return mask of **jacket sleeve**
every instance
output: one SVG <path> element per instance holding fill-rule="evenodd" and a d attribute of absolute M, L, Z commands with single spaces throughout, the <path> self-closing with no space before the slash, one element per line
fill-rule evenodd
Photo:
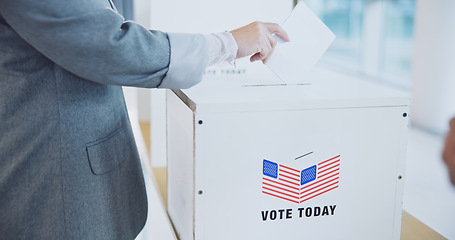
<path fill-rule="evenodd" d="M 108 0 L 84 0 L 72 1 L 50 0 L 0 0 L 0 13 L 10 26 L 26 41 L 38 51 L 57 64 L 77 75 L 88 80 L 105 84 L 136 86 L 141 87 L 186 88 L 200 82 L 208 57 L 206 40 L 202 34 L 168 34 L 158 31 L 150 31 L 138 24 L 124 20 L 122 16 L 116 13 L 111 7 Z"/>

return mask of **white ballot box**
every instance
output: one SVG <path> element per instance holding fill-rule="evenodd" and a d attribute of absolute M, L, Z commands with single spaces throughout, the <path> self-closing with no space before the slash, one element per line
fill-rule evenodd
<path fill-rule="evenodd" d="M 240 80 L 206 79 L 200 84 L 188 90 L 168 90 L 167 97 L 168 171 L 168 211 L 180 240 L 247 240 L 306 239 L 331 240 L 400 239 L 408 112 L 409 97 L 403 93 L 366 80 L 359 80 L 317 69 L 308 79 L 307 84 L 289 86 L 277 84 L 242 85 Z"/>

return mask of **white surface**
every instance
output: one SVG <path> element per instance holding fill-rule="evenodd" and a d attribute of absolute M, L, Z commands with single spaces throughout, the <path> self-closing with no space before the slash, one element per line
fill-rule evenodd
<path fill-rule="evenodd" d="M 220 0 L 195 0 L 191 1 L 183 0 L 151 0 L 151 21 L 152 27 L 162 30 L 170 32 L 210 33 L 215 32 L 222 32 L 228 30 L 232 30 L 254 21 L 264 21 L 281 23 L 288 15 L 293 5 L 293 0 L 232 0 L 228 1 Z"/>
<path fill-rule="evenodd" d="M 450 184 L 446 167 L 442 161 L 441 156 L 444 140 L 442 136 L 433 135 L 411 127 L 409 139 L 408 152 L 408 156 L 406 164 L 405 186 L 404 209 L 412 215 L 448 239 L 455 239 L 455 229 L 454 225 L 455 219 L 455 187 Z"/>
<path fill-rule="evenodd" d="M 167 90 L 167 104 L 168 108 L 167 115 L 167 122 L 168 136 L 173 136 L 172 138 L 168 137 L 168 211 L 180 240 L 192 239 L 194 227 L 193 216 L 194 218 L 194 178 L 193 139 L 194 135 L 193 128 L 193 115 L 192 111 L 184 106 L 176 96 Z"/>
<path fill-rule="evenodd" d="M 195 119 L 204 119 L 204 124 L 196 127 L 196 188 L 205 191 L 203 196 L 196 195 L 195 215 L 197 239 L 289 239 L 301 239 L 303 234 L 311 238 L 336 240 L 334 239 L 398 239 L 401 222 L 402 183 L 397 178 L 404 173 L 404 146 L 402 141 L 407 121 L 401 116 L 406 107 L 369 108 L 266 112 L 203 114 L 197 114 Z M 298 162 L 291 158 L 310 151 L 314 151 L 315 160 L 327 159 L 336 154 L 341 154 L 342 158 L 340 188 L 321 196 L 300 204 L 291 203 L 262 194 L 260 186 L 262 167 L 260 163 L 264 158 L 287 165 L 293 164 L 298 169 L 303 169 L 313 162 L 308 159 Z M 317 218 L 297 218 L 298 207 L 330 206 L 337 205 L 336 215 Z M 260 212 L 274 209 L 292 209 L 294 218 L 274 221 L 262 221 Z M 223 236 L 219 236 L 219 232 L 224 232 Z"/>
<path fill-rule="evenodd" d="M 454 79 L 455 75 L 455 31 L 453 25 L 455 21 L 455 1 L 451 0 L 418 0 L 417 5 L 415 32 L 415 49 L 413 61 L 413 100 L 412 109 L 413 115 L 412 119 L 413 123 L 429 130 L 439 133 L 444 133 L 448 128 L 448 122 L 451 117 L 455 116 L 455 83 Z"/>
<path fill-rule="evenodd" d="M 274 86 L 242 87 L 233 82 L 214 81 L 209 84 L 183 91 L 193 100 L 194 115 L 180 109 L 187 106 L 174 96 L 169 103 L 168 113 L 177 114 L 172 118 L 168 117 L 170 152 L 183 151 L 175 149 L 188 145 L 195 148 L 192 155 L 185 146 L 182 154 L 174 153 L 173 157 L 169 156 L 169 171 L 175 176 L 180 176 L 188 181 L 170 183 L 170 188 L 175 189 L 183 188 L 183 194 L 170 203 L 169 208 L 178 209 L 170 216 L 178 222 L 176 226 L 183 240 L 192 239 L 204 240 L 219 239 L 300 239 L 303 234 L 321 239 L 399 239 L 403 190 L 403 182 L 397 177 L 404 174 L 407 120 L 402 114 L 408 111 L 407 105 L 409 98 L 405 94 L 370 83 L 341 78 L 334 79 L 314 82 L 309 90 L 301 88 L 309 86 Z M 261 193 L 261 180 L 257 175 L 262 172 L 261 160 L 268 159 L 304 170 L 308 161 L 296 161 L 291 158 L 313 150 L 316 161 L 341 153 L 343 160 L 339 191 L 334 191 L 300 204 L 290 203 Z M 298 219 L 297 207 L 324 206 L 337 204 L 339 214 L 331 217 Z M 261 219 L 261 211 L 292 208 L 295 218 L 268 222 Z M 182 167 L 182 159 L 194 158 L 194 172 L 186 177 L 181 171 L 192 171 L 191 165 Z M 194 200 L 194 218 L 188 218 L 188 204 Z M 194 225 L 194 230 L 184 226 L 189 223 L 181 223 L 182 219 L 190 219 Z M 189 187 L 190 180 L 194 178 L 194 186 Z M 188 189 L 192 189 L 192 195 L 188 194 Z"/>
<path fill-rule="evenodd" d="M 154 89 L 150 90 L 150 94 L 151 92 L 150 103 L 151 108 L 150 115 L 150 134 L 151 164 L 154 167 L 163 167 L 167 166 L 167 149 L 166 143 L 167 139 L 166 134 L 166 97 L 165 99 L 166 94 L 164 89 Z"/>
<path fill-rule="evenodd" d="M 144 7 L 148 6 L 150 10 L 150 28 L 170 32 L 195 33 L 203 33 L 222 32 L 228 30 L 232 30 L 257 20 L 259 21 L 282 22 L 292 9 L 293 4 L 293 0 L 231 0 L 227 1 L 223 0 L 194 0 L 190 1 L 184 0 L 150 0 Z M 166 103 L 164 95 L 152 89 L 151 94 L 151 131 L 152 144 L 151 142 L 152 160 L 153 167 L 161 167 L 166 166 L 166 157 L 165 150 L 166 136 L 162 129 L 166 128 L 165 124 L 166 119 L 165 112 L 162 110 Z M 259 72 L 269 70 L 264 65 L 256 66 L 260 69 Z"/>
<path fill-rule="evenodd" d="M 357 44 L 361 45 L 359 49 L 360 53 L 359 63 L 355 62 L 355 64 L 359 64 L 362 72 L 370 76 L 380 76 L 383 67 L 384 55 L 384 48 L 385 44 L 384 42 L 386 17 L 387 3 L 386 1 L 365 1 L 363 20 L 361 23 L 361 35 L 362 41 Z"/>
<path fill-rule="evenodd" d="M 449 239 L 455 239 L 455 232 L 453 226 L 453 222 L 455 218 L 455 187 L 449 183 L 446 169 L 440 157 L 444 137 L 432 135 L 415 128 L 411 128 L 409 139 L 406 167 L 405 182 L 404 209 L 436 231 Z M 171 240 L 176 239 L 174 235 L 167 215 L 159 197 L 156 185 L 152 177 L 146 171 L 145 176 L 149 202 L 149 210 L 148 219 L 146 227 L 137 239 L 140 240 L 157 239 L 162 240 Z M 422 178 L 422 176 L 433 176 L 430 178 Z"/>
<path fill-rule="evenodd" d="M 444 236 L 449 239 L 455 239 L 455 232 L 453 226 L 453 222 L 455 218 L 455 188 L 449 183 L 446 169 L 440 157 L 443 141 L 443 137 L 426 133 L 418 129 L 412 128 L 409 135 L 408 153 L 406 165 L 405 184 L 404 209 L 435 230 Z M 149 202 L 149 211 L 147 224 L 143 231 L 137 239 L 140 240 L 157 239 L 162 240 L 172 240 L 176 239 L 169 221 L 169 218 L 160 199 L 154 178 L 149 173 L 144 165 L 144 171 Z M 142 144 L 138 141 L 139 149 Z"/>
<path fill-rule="evenodd" d="M 147 28 L 150 28 L 150 9 L 151 11 L 150 5 L 150 1 L 148 0 L 134 0 L 133 3 L 134 20 L 142 25 Z"/>
<path fill-rule="evenodd" d="M 266 65 L 286 84 L 295 84 L 308 82 L 307 76 L 309 71 L 314 67 L 317 62 L 322 56 L 336 37 L 330 30 L 303 2 L 299 2 L 295 7 L 291 14 L 282 26 L 289 36 L 291 42 L 285 42 L 276 35 L 277 44 L 273 53 Z"/>
<path fill-rule="evenodd" d="M 397 104 L 406 105 L 409 103 L 409 94 L 390 88 L 378 83 L 349 77 L 348 76 L 331 71 L 319 69 L 314 69 L 309 77 L 311 83 L 307 85 L 294 85 L 290 86 L 274 85 L 262 86 L 242 85 L 243 82 L 241 78 L 227 78 L 207 76 L 202 83 L 190 89 L 182 90 L 189 98 L 198 103 L 196 112 L 202 113 L 216 112 L 282 110 L 309 109 L 331 108 L 387 106 L 393 106 Z M 207 88 L 216 89 L 216 91 L 207 91 Z"/>

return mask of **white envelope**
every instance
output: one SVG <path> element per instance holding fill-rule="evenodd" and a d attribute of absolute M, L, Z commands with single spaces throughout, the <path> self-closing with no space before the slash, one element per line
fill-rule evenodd
<path fill-rule="evenodd" d="M 288 34 L 291 42 L 285 42 L 275 35 L 278 42 L 272 55 L 266 64 L 285 84 L 301 84 L 309 81 L 306 78 L 307 74 L 314 66 L 322 56 L 336 37 L 329 28 L 302 2 L 300 1 L 296 6 L 282 27 Z"/>

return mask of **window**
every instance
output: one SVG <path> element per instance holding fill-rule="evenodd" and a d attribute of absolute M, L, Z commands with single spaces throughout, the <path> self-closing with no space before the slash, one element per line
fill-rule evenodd
<path fill-rule="evenodd" d="M 393 81 L 397 84 L 405 86 L 410 85 L 410 80 L 411 74 L 413 49 L 414 45 L 413 43 L 415 0 L 387 0 L 386 16 L 385 21 L 386 21 L 384 54 L 383 65 L 383 71 L 386 79 Z"/>
<path fill-rule="evenodd" d="M 387 82 L 404 87 L 410 87 L 411 66 L 412 60 L 415 0 L 305 0 L 305 2 L 337 36 L 334 42 L 325 55 L 323 61 L 370 76 L 377 77 Z"/>

